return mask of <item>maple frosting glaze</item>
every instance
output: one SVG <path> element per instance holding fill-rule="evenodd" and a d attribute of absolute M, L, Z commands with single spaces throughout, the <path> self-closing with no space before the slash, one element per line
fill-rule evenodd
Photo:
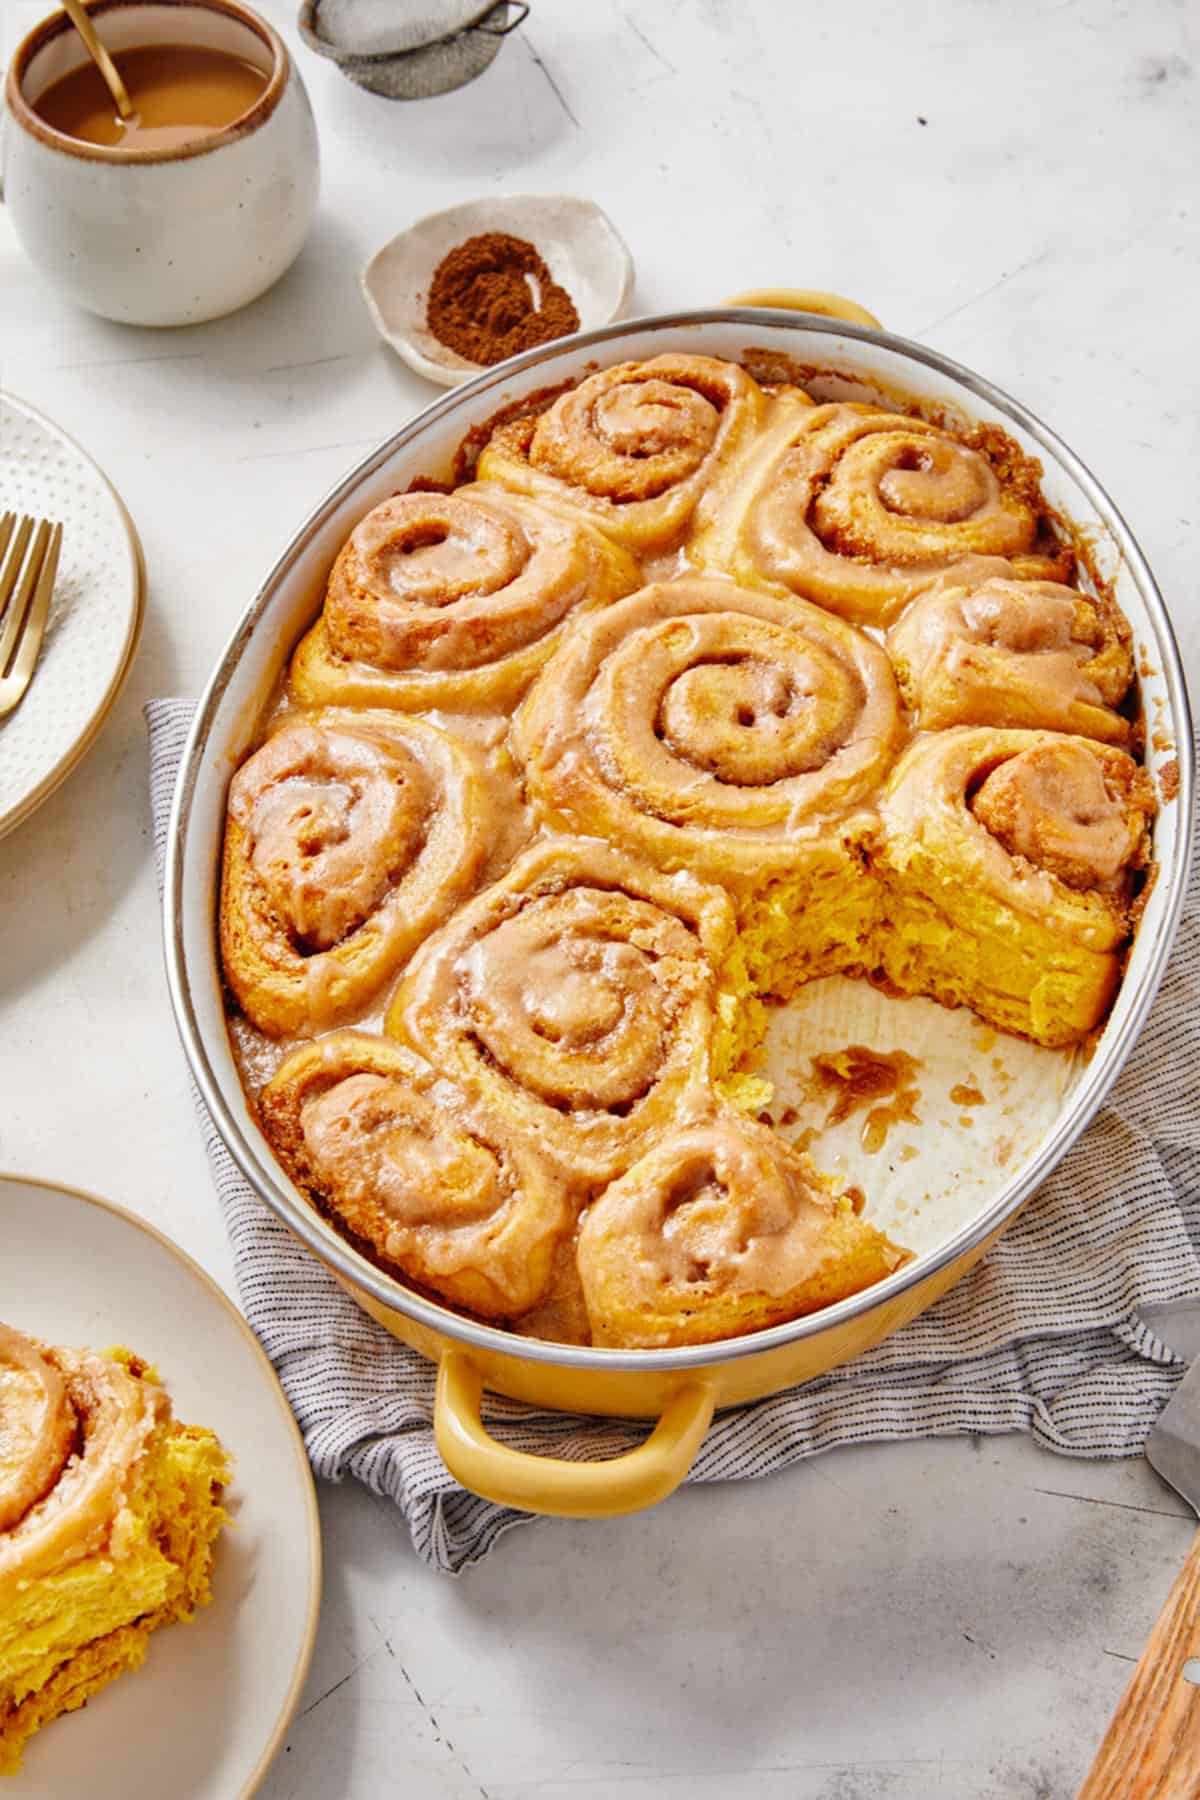
<path fill-rule="evenodd" d="M 288 1057 L 264 1089 L 260 1105 L 273 1142 L 295 1179 L 388 1262 L 405 1267 L 412 1277 L 483 1316 L 505 1318 L 524 1313 L 545 1297 L 557 1246 L 574 1222 L 566 1178 L 526 1135 L 506 1131 L 502 1119 L 471 1103 L 464 1093 L 398 1044 L 358 1032 L 332 1032 Z"/>
<path fill-rule="evenodd" d="M 302 950 L 323 952 L 360 925 L 386 894 L 394 868 L 413 860 L 430 806 L 423 770 L 402 744 L 363 732 L 330 732 L 300 722 L 272 739 L 238 777 L 230 813 L 246 833 L 253 870 Z"/>
<path fill-rule="evenodd" d="M 567 617 L 632 590 L 641 579 L 635 562 L 577 515 L 532 503 L 497 486 L 476 483 L 447 495 L 426 492 L 398 495 L 370 511 L 355 529 L 333 566 L 323 616 L 298 649 L 291 672 L 292 693 L 300 703 L 375 704 L 418 710 L 504 706 L 524 690 L 551 653 Z"/>
<path fill-rule="evenodd" d="M 1154 804 L 1149 785 L 1123 758 L 1106 758 L 1100 747 L 1077 739 L 1041 741 L 1002 763 L 987 776 L 970 802 L 971 813 L 1011 855 L 1043 870 L 1073 889 L 1111 895 L 1127 890 L 1129 871 L 1145 858 L 1147 828 Z"/>
<path fill-rule="evenodd" d="M 484 892 L 412 958 L 389 1012 L 387 1028 L 549 1153 L 576 1184 L 603 1185 L 634 1159 L 646 1134 L 659 1131 L 677 1116 L 698 1115 L 711 1103 L 711 1053 L 717 968 L 733 939 L 732 909 L 724 892 L 685 875 L 665 875 L 631 854 L 593 839 L 549 838 L 521 855 L 507 876 Z"/>
<path fill-rule="evenodd" d="M 1077 732 L 1104 741 L 1126 744 L 1130 734 L 1129 720 L 1116 710 L 1131 685 L 1133 672 L 1127 628 L 1112 604 L 1057 583 L 1014 581 L 1004 565 L 981 561 L 977 571 L 941 578 L 930 591 L 918 597 L 886 639 L 907 702 L 925 730 L 960 724 L 1006 724 Z"/>
<path fill-rule="evenodd" d="M 886 624 L 942 569 L 980 556 L 1009 558 L 1014 574 L 1050 578 L 1070 568 L 1070 552 L 1046 539 L 1043 506 L 1025 465 L 1004 474 L 982 447 L 959 439 L 931 422 L 851 401 L 815 406 L 806 394 L 789 388 L 780 395 L 763 430 L 704 498 L 691 554 L 700 567 L 730 573 L 746 585 L 780 586 L 860 623 Z"/>
<path fill-rule="evenodd" d="M 916 842 L 934 850 L 958 879 L 1097 948 L 1124 942 L 1134 872 L 1149 856 L 1148 827 L 1155 806 L 1148 778 L 1122 751 L 1066 735 L 979 728 L 920 737 L 898 763 L 880 804 L 884 830 L 892 843 Z"/>
<path fill-rule="evenodd" d="M 872 640 L 812 606 L 732 589 L 728 583 L 686 577 L 655 585 L 587 620 L 556 660 L 554 681 L 537 686 L 514 722 L 514 741 L 537 805 L 556 824 L 641 848 L 668 866 L 688 867 L 715 879 L 760 881 L 764 868 L 787 870 L 806 857 L 815 830 L 843 817 L 874 792 L 902 738 L 899 699 L 888 658 Z"/>
<path fill-rule="evenodd" d="M 259 1028 L 275 1036 L 330 1025 L 368 1000 L 425 936 L 480 879 L 488 859 L 492 795 L 474 747 L 416 718 L 329 710 L 288 718 L 238 772 L 231 787 L 225 846 L 222 951 L 226 976 L 244 1011 Z"/>
<path fill-rule="evenodd" d="M 284 701 L 231 788 L 220 924 L 240 1063 L 269 1140 L 296 1184 L 361 1250 L 426 1293 L 522 1332 L 616 1345 L 706 1342 L 799 1314 L 882 1278 L 903 1254 L 797 1153 L 756 1119 L 765 1005 L 832 971 L 877 976 L 1048 1044 L 1078 1043 L 1102 1021 L 1118 982 L 1155 805 L 1148 778 L 1132 756 L 1130 631 L 1109 596 L 1074 587 L 1074 550 L 1047 513 L 1034 465 L 995 427 L 968 433 L 857 401 L 818 405 L 796 387 L 762 388 L 738 365 L 670 354 L 593 373 L 534 415 L 499 425 L 467 486 L 385 500 L 356 526 L 332 569 L 324 610 L 293 655 Z"/>
<path fill-rule="evenodd" d="M 766 400 L 756 382 L 738 365 L 703 356 L 668 354 L 640 363 L 624 363 L 587 377 L 538 417 L 500 426 L 479 457 L 478 476 L 542 500 L 565 501 L 601 524 L 618 542 L 643 555 L 674 550 L 708 484 L 752 441 L 764 415 Z"/>
<path fill-rule="evenodd" d="M 738 1114 L 721 1113 L 704 1123 L 668 1135 L 606 1192 L 586 1216 L 580 1235 L 579 1268 L 596 1341 L 622 1347 L 706 1341 L 811 1310 L 829 1295 L 851 1292 L 893 1270 L 901 1255 L 882 1235 L 857 1228 L 848 1201 L 837 1202 L 804 1159 L 771 1132 Z"/>
<path fill-rule="evenodd" d="M 7 1531 L 49 1492 L 58 1478 L 73 1447 L 76 1429 L 75 1415 L 68 1404 L 64 1379 L 30 1340 L 7 1326 L 0 1325 L 0 1531 Z"/>

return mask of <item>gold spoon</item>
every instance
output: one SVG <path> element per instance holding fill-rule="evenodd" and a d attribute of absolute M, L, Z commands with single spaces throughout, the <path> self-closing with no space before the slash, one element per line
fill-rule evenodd
<path fill-rule="evenodd" d="M 62 0 L 63 7 L 83 41 L 89 54 L 99 70 L 113 98 L 121 118 L 126 121 L 133 115 L 134 109 L 123 81 L 108 51 L 100 39 L 81 0 Z"/>

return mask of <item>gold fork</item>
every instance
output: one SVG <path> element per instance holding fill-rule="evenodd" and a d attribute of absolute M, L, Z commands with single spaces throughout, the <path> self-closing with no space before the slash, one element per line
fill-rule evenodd
<path fill-rule="evenodd" d="M 0 516 L 0 720 L 15 709 L 29 685 L 41 647 L 58 565 L 63 526 L 9 512 Z"/>

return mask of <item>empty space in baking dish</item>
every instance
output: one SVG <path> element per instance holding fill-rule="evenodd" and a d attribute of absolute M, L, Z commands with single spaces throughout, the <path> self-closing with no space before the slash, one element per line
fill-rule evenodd
<path fill-rule="evenodd" d="M 936 1250 L 972 1221 L 1029 1162 L 1059 1116 L 1086 1063 L 1078 1049 L 1054 1050 L 994 1030 L 966 1008 L 946 1009 L 933 1000 L 890 995 L 861 980 L 834 975 L 811 983 L 786 1007 L 772 1009 L 766 1044 L 765 1071 L 776 1089 L 769 1108 L 772 1124 L 787 1139 L 801 1143 L 819 1168 L 866 1195 L 864 1215 L 917 1256 Z M 916 1063 L 907 1080 L 913 1117 L 889 1119 L 892 1095 L 866 1096 L 840 1120 L 829 1122 L 836 1097 L 813 1078 L 812 1057 L 832 1055 L 859 1046 L 883 1056 L 899 1051 Z M 873 1130 L 868 1123 L 877 1108 L 884 1115 Z"/>

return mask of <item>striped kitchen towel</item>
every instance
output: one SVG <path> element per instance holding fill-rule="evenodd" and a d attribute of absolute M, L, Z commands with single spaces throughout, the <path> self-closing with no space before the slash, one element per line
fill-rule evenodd
<path fill-rule="evenodd" d="M 1089 1458 L 1135 1455 L 1182 1375 L 1182 1365 L 1139 1316 L 1143 1305 L 1200 1295 L 1200 914 L 1195 875 L 1173 958 L 1153 1013 L 1112 1096 L 1083 1138 L 991 1253 L 933 1308 L 854 1363 L 791 1390 L 719 1416 L 688 1479 L 708 1481 L 761 1476 L 838 1445 L 923 1436 L 1027 1430 L 1049 1451 Z M 486 1555 L 503 1532 L 529 1517 L 479 1499 L 456 1485 L 438 1456 L 432 1432 L 433 1368 L 369 1319 L 250 1190 L 197 1099 L 206 1149 L 230 1237 L 244 1310 L 279 1374 L 304 1436 L 315 1473 L 330 1480 L 354 1476 L 401 1508 L 418 1554 L 442 1571 L 457 1572 Z M 647 1430 L 641 1423 L 562 1415 L 492 1396 L 485 1407 L 489 1428 L 514 1447 L 569 1459 L 610 1457 L 634 1446 Z M 156 857 L 161 871 L 170 801 L 192 711 L 189 701 L 163 699 L 147 706 Z"/>

